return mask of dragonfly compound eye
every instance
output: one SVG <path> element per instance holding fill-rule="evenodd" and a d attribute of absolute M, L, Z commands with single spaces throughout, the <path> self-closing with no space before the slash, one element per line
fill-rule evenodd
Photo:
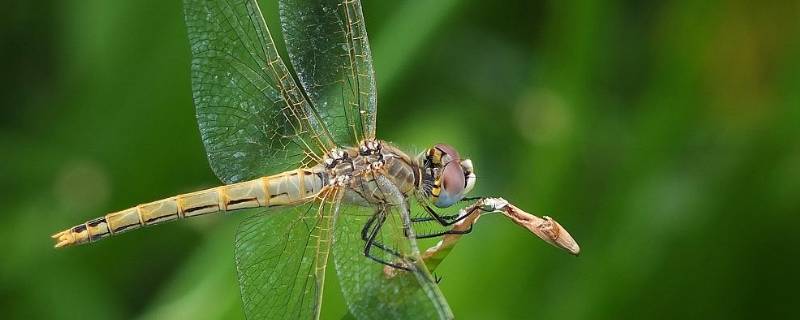
<path fill-rule="evenodd" d="M 439 179 L 441 189 L 435 203 L 436 206 L 442 208 L 451 206 L 463 198 L 467 184 L 466 181 L 466 177 L 459 161 L 450 161 L 445 166 L 441 172 Z"/>

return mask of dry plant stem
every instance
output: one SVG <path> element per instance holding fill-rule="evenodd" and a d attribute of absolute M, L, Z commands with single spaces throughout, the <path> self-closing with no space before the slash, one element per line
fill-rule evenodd
<path fill-rule="evenodd" d="M 456 233 L 452 234 L 445 234 L 437 244 L 422 253 L 422 258 L 429 270 L 432 271 L 440 264 L 457 242 L 465 234 Z M 482 211 L 483 202 L 482 200 L 465 209 L 461 213 L 462 215 L 469 214 L 468 216 L 454 225 L 451 230 L 464 232 L 470 228 L 481 216 L 483 212 Z"/>
<path fill-rule="evenodd" d="M 580 247 L 566 230 L 555 220 L 547 216 L 539 217 L 528 213 L 500 198 L 485 198 L 462 210 L 461 215 L 468 214 L 470 215 L 453 226 L 453 231 L 465 231 L 475 224 L 483 214 L 494 213 L 501 213 L 515 223 L 533 233 L 546 242 L 558 248 L 565 250 L 571 254 L 578 255 L 580 251 Z M 433 271 L 447 255 L 463 234 L 445 234 L 438 243 L 424 252 L 421 256 L 429 270 Z M 383 269 L 387 277 L 394 277 L 398 271 L 388 266 Z"/>
<path fill-rule="evenodd" d="M 528 213 L 500 198 L 486 198 L 480 200 L 465 210 L 467 213 L 471 210 L 479 210 L 485 213 L 490 213 L 497 212 L 501 213 L 518 225 L 530 231 L 546 242 L 558 248 L 565 250 L 574 255 L 579 255 L 580 249 L 578 245 L 567 231 L 558 223 L 553 219 L 547 216 L 539 217 Z M 435 267 L 444 257 L 442 254 L 446 254 L 456 243 L 463 234 L 446 234 L 439 243 L 425 251 L 423 258 L 429 266 Z M 469 229 L 478 219 L 482 215 L 473 213 L 462 221 L 455 225 L 453 229 L 459 231 L 464 231 Z"/>
<path fill-rule="evenodd" d="M 577 256 L 580 252 L 580 247 L 568 232 L 555 220 L 547 216 L 540 218 L 524 211 L 509 203 L 502 213 L 508 217 L 517 224 L 527 229 L 535 234 L 543 240 L 558 248 L 565 250 L 570 253 Z"/>

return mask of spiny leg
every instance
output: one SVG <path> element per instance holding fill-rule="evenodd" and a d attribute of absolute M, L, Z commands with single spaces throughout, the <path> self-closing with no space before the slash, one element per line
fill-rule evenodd
<path fill-rule="evenodd" d="M 449 226 L 459 222 L 466 218 L 475 212 L 475 210 L 472 210 L 468 213 L 462 216 L 457 215 L 441 215 L 436 212 L 434 208 L 430 207 L 427 203 L 422 205 L 425 209 L 431 216 L 429 217 L 425 217 L 411 218 L 412 222 L 420 222 L 435 221 L 439 222 L 443 226 Z M 468 197 L 460 200 L 460 202 L 479 200 L 484 199 L 484 197 Z"/>
<path fill-rule="evenodd" d="M 434 272 L 432 272 L 432 275 L 436 284 L 438 284 L 442 281 L 443 277 L 438 275 Z"/>
<path fill-rule="evenodd" d="M 454 215 L 444 216 L 439 214 L 432 208 L 428 205 L 424 203 L 423 208 L 432 216 L 427 218 L 429 219 L 426 221 L 431 221 L 435 220 L 436 221 L 443 226 L 450 226 L 462 220 L 468 216 L 468 214 L 464 215 L 460 217 L 458 215 Z"/>
<path fill-rule="evenodd" d="M 373 214 L 367 221 L 361 231 L 361 240 L 366 241 L 370 232 L 370 230 L 372 227 L 372 225 L 376 219 L 379 214 L 382 214 L 382 212 L 378 212 L 378 213 Z"/>
<path fill-rule="evenodd" d="M 472 232 L 473 227 L 471 226 L 466 230 L 448 230 L 440 232 L 429 233 L 421 234 L 416 236 L 417 239 L 423 239 L 439 237 L 444 235 L 451 234 L 467 234 Z"/>
<path fill-rule="evenodd" d="M 367 222 L 362 230 L 362 237 L 366 242 L 364 250 L 364 255 L 374 261 L 391 267 L 408 271 L 411 271 L 411 269 L 396 263 L 389 262 L 372 255 L 371 250 L 374 247 L 381 249 L 399 258 L 404 258 L 399 253 L 386 247 L 381 243 L 376 240 L 376 238 L 380 231 L 386 219 L 386 216 L 383 211 L 377 213 Z M 368 229 L 372 227 L 372 231 Z"/>
<path fill-rule="evenodd" d="M 467 213 L 462 216 L 455 215 L 443 216 L 438 216 L 441 218 L 454 218 L 451 224 L 442 224 L 440 220 L 436 218 L 436 215 L 429 206 L 425 206 L 428 210 L 435 217 L 427 217 L 413 218 L 412 221 L 414 223 L 420 223 L 424 222 L 435 221 L 439 222 L 444 226 L 448 226 L 454 224 L 479 211 L 483 211 L 483 209 L 478 207 L 473 208 Z M 452 230 L 452 229 L 444 231 L 417 235 L 416 238 L 420 239 L 431 238 L 442 236 L 448 234 L 467 234 L 471 232 L 473 227 L 471 224 L 467 230 Z"/>
<path fill-rule="evenodd" d="M 382 209 L 380 212 L 373 215 L 367 222 L 361 232 L 361 239 L 366 242 L 367 242 L 369 238 L 369 234 L 375 230 L 370 230 L 377 219 L 379 215 L 383 215 L 383 219 L 385 222 L 385 214 Z M 401 259 L 402 255 L 396 251 L 386 246 L 376 239 L 372 241 L 373 246 L 377 247 L 387 252 Z M 381 221 L 381 226 L 383 223 Z"/>
<path fill-rule="evenodd" d="M 411 218 L 412 223 L 421 222 L 437 221 L 438 222 L 439 220 L 433 217 L 429 216 L 424 216 L 426 217 L 415 217 Z M 455 214 L 453 215 L 449 215 L 439 216 L 443 219 L 446 220 L 450 220 L 458 218 L 459 214 Z"/>

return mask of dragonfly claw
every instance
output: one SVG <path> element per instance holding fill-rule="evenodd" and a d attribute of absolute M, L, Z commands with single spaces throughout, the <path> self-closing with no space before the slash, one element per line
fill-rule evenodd
<path fill-rule="evenodd" d="M 440 276 L 434 272 L 433 274 L 432 272 L 432 275 L 436 284 L 438 284 L 442 281 L 443 277 L 441 276 Z"/>
<path fill-rule="evenodd" d="M 508 207 L 509 203 L 508 201 L 502 198 L 483 198 L 481 209 L 484 211 L 489 212 L 504 211 Z"/>

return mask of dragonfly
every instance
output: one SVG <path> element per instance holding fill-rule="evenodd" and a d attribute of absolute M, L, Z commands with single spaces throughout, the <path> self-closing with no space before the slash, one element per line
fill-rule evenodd
<path fill-rule="evenodd" d="M 463 158 L 453 146 L 439 143 L 414 156 L 387 142 L 376 138 L 377 94 L 372 60 L 361 4 L 359 0 L 279 0 L 281 28 L 291 69 L 280 55 L 257 0 L 184 0 L 184 15 L 191 51 L 192 90 L 198 124 L 211 169 L 224 184 L 213 188 L 179 195 L 106 214 L 52 235 L 58 248 L 89 243 L 139 228 L 186 218 L 228 212 L 248 214 L 236 230 L 235 259 L 245 316 L 250 319 L 319 318 L 327 265 L 331 256 L 350 314 L 360 319 L 452 319 L 452 312 L 422 256 L 417 239 L 466 234 L 472 229 L 453 227 L 478 210 L 451 215 L 444 211 L 467 198 L 477 179 L 470 159 Z"/>

